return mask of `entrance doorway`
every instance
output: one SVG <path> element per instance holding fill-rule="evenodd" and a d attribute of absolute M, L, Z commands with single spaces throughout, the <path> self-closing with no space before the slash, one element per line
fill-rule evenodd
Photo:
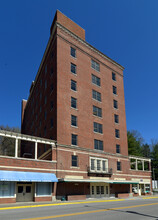
<path fill-rule="evenodd" d="M 19 184 L 17 181 L 17 188 L 16 201 L 19 202 L 24 202 L 33 201 L 33 194 L 34 196 L 33 189 L 33 184 L 31 183 L 23 183 L 19 182 Z"/>
<path fill-rule="evenodd" d="M 109 197 L 109 184 L 101 183 L 91 183 L 91 197 L 99 198 L 102 197 Z"/>

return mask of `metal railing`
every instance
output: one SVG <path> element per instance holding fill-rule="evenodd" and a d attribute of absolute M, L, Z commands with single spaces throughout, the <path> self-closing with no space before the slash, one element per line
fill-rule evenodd
<path fill-rule="evenodd" d="M 88 166 L 87 169 L 88 173 L 89 173 L 93 174 L 91 173 L 96 174 L 107 174 L 112 175 L 112 168 L 107 168 L 103 169 L 100 167 L 101 168 L 97 167 L 92 167 Z"/>

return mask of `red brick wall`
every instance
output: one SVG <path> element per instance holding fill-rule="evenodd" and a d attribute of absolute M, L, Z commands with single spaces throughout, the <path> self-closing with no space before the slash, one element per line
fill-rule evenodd
<path fill-rule="evenodd" d="M 58 36 L 57 41 L 57 73 L 58 77 L 57 84 L 57 116 L 58 114 L 57 123 L 57 139 L 58 143 L 70 145 L 71 143 L 71 133 L 78 134 L 78 145 L 81 147 L 94 148 L 94 139 L 104 140 L 104 151 L 114 153 L 116 153 L 116 144 L 121 144 L 121 154 L 128 155 L 125 109 L 122 70 L 102 57 L 71 37 L 60 29 L 57 29 L 57 34 L 61 36 L 71 43 L 65 42 L 62 38 Z M 95 105 L 102 108 L 103 114 L 103 118 L 100 118 L 93 116 L 92 109 L 93 105 Z M 98 134 L 93 132 L 93 121 L 103 124 L 103 134 Z M 91 68 L 91 58 L 94 57 L 100 64 L 100 74 Z M 92 99 L 92 89 L 101 92 L 102 102 L 100 103 Z M 91 74 L 92 73 L 101 78 L 101 86 L 100 88 L 92 84 Z M 71 127 L 71 114 L 78 116 L 78 128 Z M 77 99 L 78 110 L 72 109 L 70 105 L 71 96 Z M 75 43 L 77 58 L 75 59 L 70 56 L 70 47 Z M 71 79 L 77 81 L 77 92 L 71 91 L 70 86 Z M 77 65 L 77 76 L 70 72 L 70 66 L 71 62 Z M 119 116 L 120 125 L 115 125 L 114 120 L 114 114 L 116 111 Z M 112 85 L 117 85 L 118 96 L 114 96 L 112 90 Z M 114 110 L 113 105 L 113 98 L 118 101 L 119 110 Z M 120 139 L 115 139 L 115 128 L 120 129 Z M 117 81 L 113 83 L 112 76 L 112 71 L 116 72 Z"/>
<path fill-rule="evenodd" d="M 40 161 L 31 160 L 27 159 L 22 159 L 10 158 L 0 157 L 0 169 L 3 170 L 15 170 L 22 171 L 39 172 L 47 172 L 49 173 L 53 171 L 49 170 L 41 170 L 44 169 L 55 169 L 56 164 L 52 162 Z M 34 169 L 30 169 L 32 168 L 36 168 Z M 55 171 L 52 172 L 55 173 Z M 24 168 L 26 169 L 21 169 Z M 37 168 L 37 171 L 36 169 Z"/>
<path fill-rule="evenodd" d="M 0 204 L 11 203 L 16 203 L 16 198 L 0 198 Z"/>
<path fill-rule="evenodd" d="M 52 197 L 48 196 L 49 197 L 45 196 L 47 197 L 34 197 L 34 202 L 41 202 L 48 201 L 52 201 Z"/>
<path fill-rule="evenodd" d="M 74 22 L 69 18 L 63 14 L 59 11 L 57 9 L 56 16 L 57 22 L 61 24 L 61 25 L 65 27 L 79 37 L 84 40 L 85 40 L 85 30 L 79 26 L 79 25 Z"/>

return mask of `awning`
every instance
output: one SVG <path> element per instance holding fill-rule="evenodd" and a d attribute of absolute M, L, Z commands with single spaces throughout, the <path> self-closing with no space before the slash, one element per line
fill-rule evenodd
<path fill-rule="evenodd" d="M 112 182 L 112 184 L 139 184 L 139 182 L 135 182 L 130 181 L 126 182 Z"/>
<path fill-rule="evenodd" d="M 121 181 L 123 182 L 119 181 L 108 180 L 102 179 L 74 179 L 62 178 L 64 179 L 59 179 L 59 182 L 82 182 L 97 183 L 103 183 L 118 184 L 139 184 L 139 182 L 131 181 Z"/>
<path fill-rule="evenodd" d="M 57 179 L 55 174 L 51 173 L 45 173 L 33 172 L 29 172 L 13 171 L 2 171 L 1 169 L 0 174 L 0 181 L 14 181 L 31 182 L 58 182 L 58 179 Z"/>

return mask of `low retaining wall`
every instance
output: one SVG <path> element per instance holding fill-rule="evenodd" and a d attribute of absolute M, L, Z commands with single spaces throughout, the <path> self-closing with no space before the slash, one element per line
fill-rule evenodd
<path fill-rule="evenodd" d="M 121 198 L 128 198 L 129 197 L 129 193 L 120 193 L 116 194 L 116 197 L 120 199 Z"/>
<path fill-rule="evenodd" d="M 52 197 L 50 196 L 48 197 L 34 197 L 34 202 L 41 202 L 48 201 L 52 201 Z"/>
<path fill-rule="evenodd" d="M 71 195 L 67 196 L 67 198 L 68 201 L 77 200 L 85 200 L 86 199 L 86 195 Z"/>
<path fill-rule="evenodd" d="M 0 204 L 11 203 L 16 203 L 16 198 L 0 198 Z"/>

